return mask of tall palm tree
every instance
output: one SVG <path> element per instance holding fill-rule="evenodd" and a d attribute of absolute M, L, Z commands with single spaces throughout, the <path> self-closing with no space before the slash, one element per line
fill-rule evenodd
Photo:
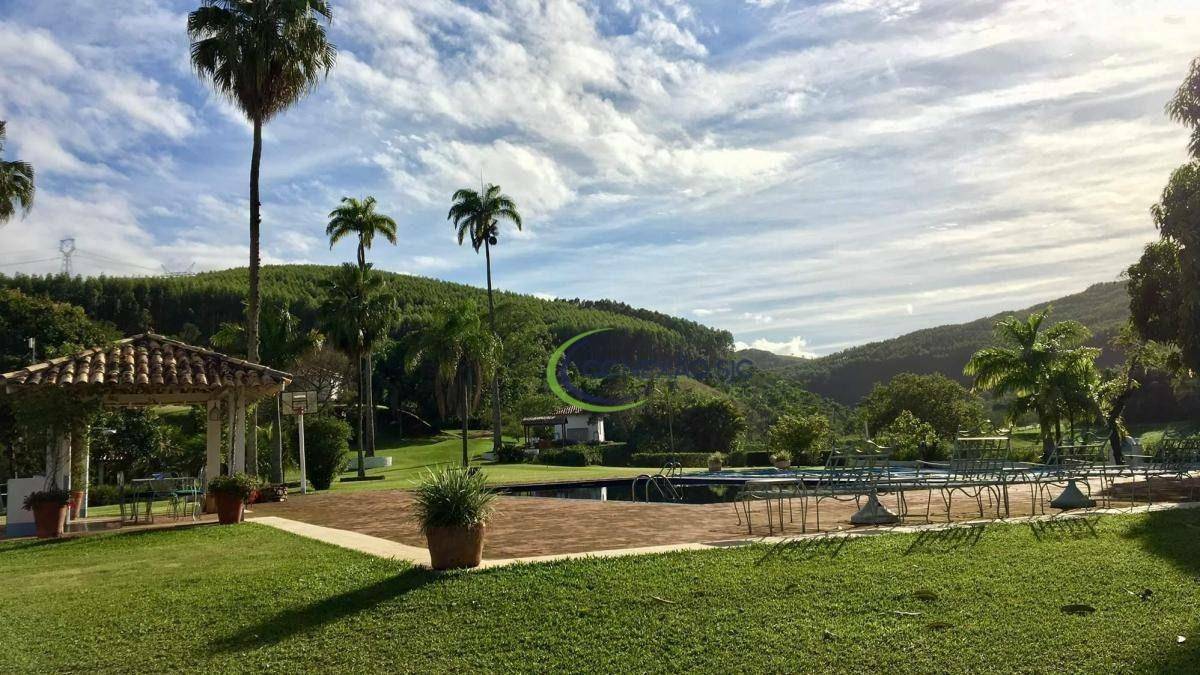
<path fill-rule="evenodd" d="M 201 6 L 187 15 L 187 30 L 191 43 L 191 62 L 199 75 L 211 81 L 214 88 L 242 111 L 254 127 L 250 172 L 250 222 L 249 289 L 246 337 L 248 359 L 255 362 L 259 361 L 260 267 L 260 212 L 259 177 L 262 149 L 262 128 L 264 124 L 293 105 L 313 89 L 334 65 L 337 50 L 326 38 L 325 26 L 333 20 L 328 0 L 203 0 Z"/>
<path fill-rule="evenodd" d="M 396 231 L 397 227 L 396 223 L 391 217 L 375 211 L 376 201 L 372 195 L 362 200 L 344 196 L 339 206 L 330 212 L 326 232 L 330 242 L 330 249 L 340 240 L 354 234 L 358 240 L 357 253 L 358 265 L 360 269 L 366 269 L 366 250 L 371 248 L 375 236 L 380 235 L 393 245 L 397 243 Z M 366 430 L 367 456 L 374 456 L 375 446 L 375 423 L 376 413 L 374 404 L 373 363 L 368 365 L 368 374 L 366 384 L 366 403 L 367 409 Z"/>
<path fill-rule="evenodd" d="M 1011 421 L 1028 412 L 1033 412 L 1038 420 L 1043 447 L 1043 460 L 1048 459 L 1054 447 L 1055 439 L 1054 428 L 1062 409 L 1057 395 L 1062 373 L 1078 367 L 1082 361 L 1094 362 L 1099 350 L 1080 346 L 1091 334 L 1082 324 L 1074 321 L 1065 321 L 1046 327 L 1045 323 L 1050 310 L 1046 309 L 1023 319 L 1012 316 L 998 321 L 995 328 L 997 345 L 979 350 L 971 358 L 964 369 L 964 374 L 975 377 L 975 386 L 990 389 L 998 396 L 1012 396 L 1008 413 Z"/>
<path fill-rule="evenodd" d="M 506 220 L 514 224 L 519 231 L 522 227 L 522 219 L 515 203 L 508 195 L 502 193 L 499 185 L 487 184 L 480 193 L 466 188 L 456 191 L 452 197 L 452 206 L 447 216 L 456 229 L 458 242 L 461 246 L 468 235 L 477 254 L 482 246 L 485 253 L 489 315 L 489 321 L 492 335 L 498 339 L 493 294 L 490 248 L 498 243 L 500 221 Z M 492 379 L 493 417 L 493 451 L 499 451 L 501 442 L 500 379 L 498 369 Z"/>
<path fill-rule="evenodd" d="M 32 207 L 35 192 L 34 169 L 29 163 L 17 160 L 11 161 L 0 160 L 0 225 L 4 224 L 14 216 L 18 209 L 24 214 L 28 213 Z M 0 154 L 3 153 L 6 137 L 6 121 L 0 121 Z"/>
<path fill-rule="evenodd" d="M 358 474 L 360 478 L 365 478 L 364 415 L 364 384 L 371 372 L 372 353 L 380 338 L 386 335 L 398 319 L 397 301 L 387 288 L 385 278 L 374 272 L 370 263 L 362 268 L 345 262 L 332 276 L 326 297 L 320 309 L 325 331 L 334 345 L 346 353 L 356 365 L 358 393 L 357 398 L 357 432 Z"/>
<path fill-rule="evenodd" d="M 350 235 L 355 235 L 358 241 L 357 256 L 359 268 L 366 268 L 366 250 L 371 248 L 375 235 L 381 235 L 394 246 L 397 242 L 396 232 L 398 227 L 391 217 L 375 211 L 376 201 L 372 195 L 360 200 L 349 197 L 343 197 L 339 206 L 330 212 L 326 232 L 332 249 L 337 242 Z"/>
<path fill-rule="evenodd" d="M 468 424 L 471 408 L 479 402 L 488 374 L 494 372 L 499 359 L 499 342 L 494 333 L 483 327 L 477 307 L 469 300 L 455 306 L 446 308 L 430 321 L 424 329 L 414 335 L 414 340 L 407 354 L 407 366 L 411 370 L 423 363 L 432 363 L 436 369 L 435 384 L 435 399 L 440 416 L 444 418 L 449 414 L 457 414 L 462 422 L 462 464 L 465 468 L 469 464 L 468 441 Z"/>

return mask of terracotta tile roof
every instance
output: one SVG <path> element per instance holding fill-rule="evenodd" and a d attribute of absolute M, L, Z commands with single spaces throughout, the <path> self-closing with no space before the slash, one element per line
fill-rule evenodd
<path fill-rule="evenodd" d="M 566 406 L 556 410 L 548 415 L 522 418 L 522 423 L 527 426 L 551 424 L 556 425 L 560 425 L 566 422 L 565 417 L 569 415 L 583 415 L 602 416 L 582 409 L 576 406 Z"/>
<path fill-rule="evenodd" d="M 32 365 L 20 370 L 0 375 L 0 384 L 12 386 L 97 385 L 105 388 L 143 390 L 156 388 L 204 390 L 245 387 L 268 387 L 291 382 L 291 375 L 270 368 L 149 333 L 145 333 L 118 341 L 110 345 L 87 349 L 75 354 Z"/>

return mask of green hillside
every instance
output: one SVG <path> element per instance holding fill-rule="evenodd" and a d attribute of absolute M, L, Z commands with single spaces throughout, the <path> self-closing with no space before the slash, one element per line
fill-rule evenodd
<path fill-rule="evenodd" d="M 244 267 L 183 277 L 117 277 L 67 278 L 59 275 L 0 277 L 0 287 L 15 288 L 29 294 L 81 306 L 91 318 L 113 323 L 125 335 L 149 330 L 201 343 L 218 330 L 222 322 L 241 321 L 249 274 Z M 612 301 L 549 300 L 500 291 L 497 301 L 546 325 L 554 339 L 560 341 L 587 329 L 606 327 L 623 329 L 636 337 L 636 346 L 712 356 L 726 354 L 732 343 L 732 334 L 690 321 Z M 262 268 L 263 300 L 282 299 L 307 328 L 315 325 L 318 307 L 333 267 L 313 265 L 281 265 Z M 384 272 L 404 314 L 413 315 L 443 304 L 472 298 L 482 304 L 486 302 L 486 291 L 476 287 L 422 277 Z"/>
<path fill-rule="evenodd" d="M 962 324 L 946 325 L 920 330 L 891 339 L 858 346 L 815 359 L 782 356 L 758 350 L 741 350 L 737 355 L 753 360 L 757 367 L 800 381 L 809 390 L 847 405 L 856 404 L 876 382 L 884 381 L 901 372 L 928 373 L 939 372 L 963 382 L 967 381 L 962 372 L 963 365 L 975 351 L 991 342 L 993 325 L 997 320 L 1015 312 L 1009 311 Z M 1016 311 L 1019 316 L 1053 305 L 1052 320 L 1078 320 L 1093 331 L 1092 345 L 1106 348 L 1100 362 L 1105 366 L 1120 359 L 1108 343 L 1129 317 L 1128 298 L 1123 281 L 1095 284 L 1082 292 Z"/>

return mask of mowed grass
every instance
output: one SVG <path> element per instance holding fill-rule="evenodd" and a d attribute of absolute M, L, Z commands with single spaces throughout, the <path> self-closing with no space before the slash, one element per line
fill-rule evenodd
<path fill-rule="evenodd" d="M 0 660 L 8 671 L 243 671 L 418 672 L 529 671 L 609 672 L 684 671 L 713 672 L 1195 672 L 1200 660 L 1200 510 L 1039 525 L 999 525 L 940 534 L 898 535 L 612 559 L 595 559 L 441 575 L 336 548 L 256 525 L 105 535 L 52 543 L 0 541 Z M 1066 605 L 1086 605 L 1095 611 L 1079 615 L 1063 612 Z"/>
<path fill-rule="evenodd" d="M 381 438 L 375 455 L 393 457 L 392 467 L 367 470 L 367 476 L 384 476 L 379 480 L 356 482 L 335 481 L 331 490 L 391 489 L 413 487 L 428 469 L 444 464 L 461 465 L 461 434 L 444 433 L 432 437 L 400 440 Z M 473 431 L 468 436 L 468 451 L 472 466 L 477 466 L 486 472 L 489 482 L 497 484 L 633 477 L 643 473 L 656 473 L 662 468 L 616 467 L 597 466 L 577 467 L 554 466 L 533 463 L 503 464 L 483 460 L 482 455 L 492 450 L 491 434 Z M 353 477 L 357 472 L 349 471 L 341 477 Z"/>

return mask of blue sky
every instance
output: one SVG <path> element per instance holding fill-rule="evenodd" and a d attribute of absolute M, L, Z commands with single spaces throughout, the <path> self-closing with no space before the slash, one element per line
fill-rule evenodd
<path fill-rule="evenodd" d="M 483 260 L 455 243 L 445 213 L 452 190 L 486 179 L 499 184 L 524 207 L 526 229 L 506 232 L 494 259 L 497 282 L 504 289 L 547 296 L 617 299 L 731 329 L 738 341 L 783 353 L 824 354 L 854 344 L 1031 304 L 1116 278 L 1155 234 L 1147 212 L 1173 167 L 1185 161 L 1185 132 L 1165 119 L 1161 108 L 1199 50 L 1200 5 L 1192 1 L 870 0 L 559 1 L 333 0 L 338 64 L 320 89 L 266 129 L 263 172 L 265 261 L 331 263 L 353 258 L 350 243 L 330 250 L 322 235 L 328 212 L 343 195 L 373 195 L 400 224 L 399 246 L 377 245 L 370 257 L 385 269 L 483 285 Z M 9 155 L 27 159 L 39 170 L 35 212 L 0 229 L 0 271 L 53 272 L 58 239 L 76 237 L 76 272 L 149 274 L 167 268 L 213 269 L 245 264 L 250 125 L 190 72 L 184 23 L 193 2 L 126 0 L 119 12 L 94 1 L 0 0 L 0 118 L 9 120 Z"/>

